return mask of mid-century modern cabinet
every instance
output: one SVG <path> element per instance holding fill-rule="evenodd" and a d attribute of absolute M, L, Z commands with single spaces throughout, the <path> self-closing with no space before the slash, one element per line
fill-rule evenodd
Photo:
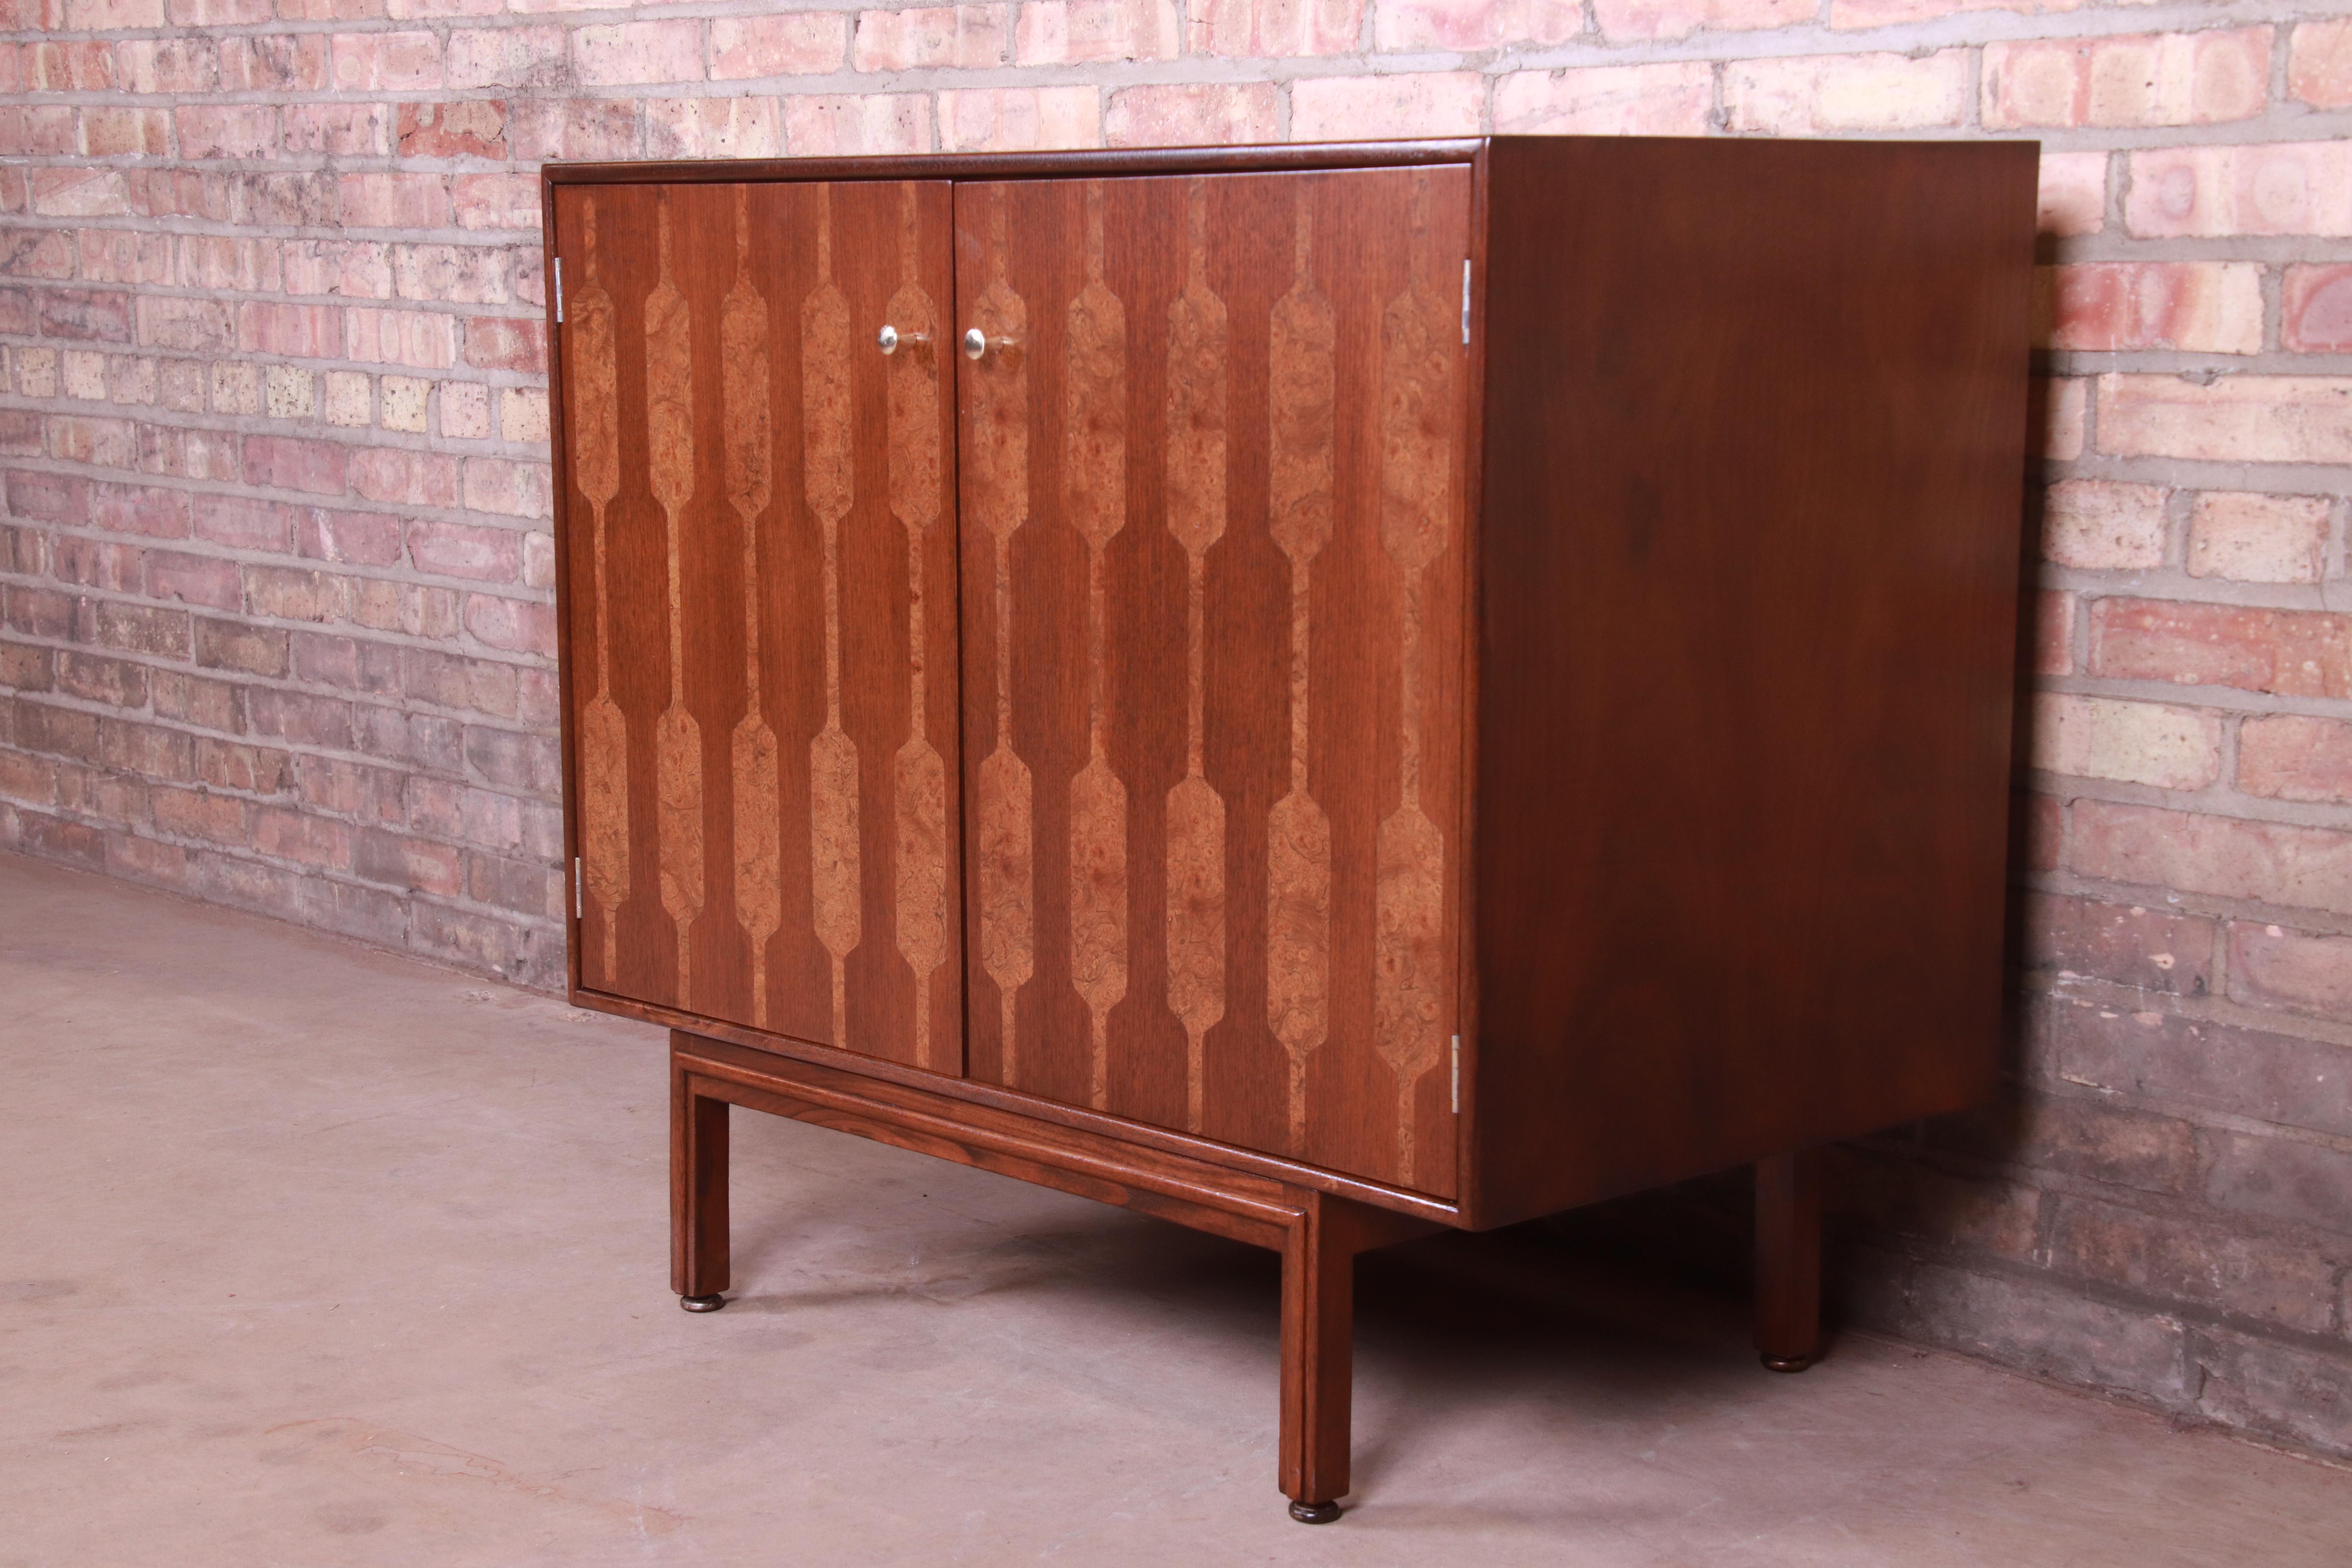
<path fill-rule="evenodd" d="M 2035 157 L 2033 146 L 1498 138 L 1361 146 L 550 167 L 545 185 L 554 326 L 574 1000 L 671 1026 L 676 1289 L 691 1310 L 718 1307 L 729 1282 L 725 1138 L 730 1104 L 803 1119 L 1132 1207 L 1282 1251 L 1281 1483 L 1300 1519 L 1329 1519 L 1347 1487 L 1351 1258 L 1434 1226 L 1489 1227 L 1747 1162 L 1759 1166 L 1759 1342 L 1769 1365 L 1800 1368 L 1817 1350 L 1818 1145 L 1980 1100 L 1996 1074 Z"/>

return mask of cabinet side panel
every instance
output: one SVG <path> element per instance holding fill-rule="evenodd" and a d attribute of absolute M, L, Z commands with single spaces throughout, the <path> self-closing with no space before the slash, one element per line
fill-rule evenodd
<path fill-rule="evenodd" d="M 1474 1207 L 1479 1224 L 1497 1223 L 1973 1103 L 1996 1076 L 2034 174 L 2032 147 L 1499 139 L 1493 144 L 1476 771 L 1479 1034 Z"/>

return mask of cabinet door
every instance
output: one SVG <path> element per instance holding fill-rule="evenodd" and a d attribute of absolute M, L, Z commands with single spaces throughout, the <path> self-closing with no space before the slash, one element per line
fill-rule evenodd
<path fill-rule="evenodd" d="M 961 534 L 972 1076 L 1052 1098 L 1444 1195 L 1456 1184 L 1448 1054 L 1457 1004 L 1466 366 L 1460 314 L 1471 184 L 1465 167 L 958 184 L 954 202 L 960 324 L 978 324 L 991 347 L 961 371 Z"/>
<path fill-rule="evenodd" d="M 950 377 L 940 344 L 951 296 L 949 190 L 943 183 L 565 185 L 556 193 L 557 244 L 566 289 L 562 339 L 572 804 L 583 887 L 577 935 L 583 987 L 954 1073 L 961 1067 L 956 811 L 950 784 L 958 764 Z M 887 321 L 910 342 L 885 357 L 876 337 Z"/>

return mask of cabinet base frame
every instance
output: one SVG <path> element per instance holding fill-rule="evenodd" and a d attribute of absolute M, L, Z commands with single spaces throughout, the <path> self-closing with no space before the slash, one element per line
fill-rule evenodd
<path fill-rule="evenodd" d="M 1279 1487 L 1300 1521 L 1328 1522 L 1349 1489 L 1354 1260 L 1360 1254 L 1447 1228 L 1424 1218 L 935 1092 L 673 1030 L 670 1035 L 673 1289 L 688 1310 L 716 1310 L 730 1281 L 728 1194 L 729 1110 L 730 1105 L 803 1121 L 1144 1213 L 1278 1252 L 1282 1258 Z M 1757 1345 L 1773 1370 L 1800 1371 L 1819 1353 L 1820 1156 L 1814 1150 L 1759 1162 Z"/>

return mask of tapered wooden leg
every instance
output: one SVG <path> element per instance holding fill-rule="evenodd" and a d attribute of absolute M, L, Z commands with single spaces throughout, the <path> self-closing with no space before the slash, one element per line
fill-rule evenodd
<path fill-rule="evenodd" d="M 1349 1490 L 1352 1365 L 1353 1267 L 1358 1240 L 1347 1201 L 1307 1193 L 1303 1221 L 1294 1229 L 1284 1253 L 1281 1345 L 1280 1477 L 1293 1517 L 1306 1522 L 1328 1522 L 1339 1517 L 1338 1500 Z"/>
<path fill-rule="evenodd" d="M 723 1306 L 730 1271 L 728 1202 L 728 1102 L 695 1094 L 691 1076 L 672 1059 L 671 1163 L 673 1287 L 688 1311 L 710 1311 Z"/>
<path fill-rule="evenodd" d="M 1756 1167 L 1757 1226 L 1755 1342 L 1766 1368 L 1791 1373 L 1805 1370 L 1819 1355 L 1821 1345 L 1820 1305 L 1821 1289 L 1822 1161 L 1818 1148 L 1759 1160 Z"/>

